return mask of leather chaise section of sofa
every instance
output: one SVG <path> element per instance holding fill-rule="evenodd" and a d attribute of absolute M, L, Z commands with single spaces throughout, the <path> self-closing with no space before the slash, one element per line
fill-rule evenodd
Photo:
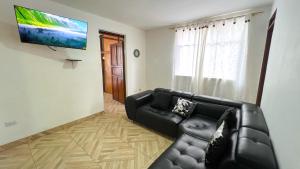
<path fill-rule="evenodd" d="M 198 139 L 185 134 L 183 134 L 180 138 L 165 151 L 149 168 L 150 169 L 206 169 L 205 164 L 205 150 L 208 144 L 208 142 L 203 140 Z"/>

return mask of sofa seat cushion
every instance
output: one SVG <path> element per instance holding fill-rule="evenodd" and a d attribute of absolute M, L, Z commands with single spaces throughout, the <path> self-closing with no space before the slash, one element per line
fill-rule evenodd
<path fill-rule="evenodd" d="M 216 120 L 208 117 L 202 116 L 194 116 L 182 122 L 179 126 L 179 134 L 188 134 L 195 137 L 208 141 L 210 140 L 213 135 L 216 131 Z"/>
<path fill-rule="evenodd" d="M 206 169 L 205 164 L 205 150 L 208 144 L 208 142 L 193 137 L 188 135 L 184 134 L 161 155 L 149 168 L 150 169 Z"/>
<path fill-rule="evenodd" d="M 147 105 L 140 107 L 137 111 L 136 117 L 136 121 L 137 121 L 146 126 L 150 128 L 158 131 L 171 137 L 176 137 L 177 135 L 178 125 L 183 119 L 182 117 L 176 114 L 171 112 L 171 110 L 166 111 L 162 110 L 159 110 L 154 108 L 149 105 Z"/>
<path fill-rule="evenodd" d="M 242 127 L 239 132 L 237 147 L 236 155 L 237 161 L 240 165 L 246 166 L 252 169 L 276 169 L 277 167 L 271 141 L 267 134 L 261 131 L 250 128 L 244 127 Z"/>
<path fill-rule="evenodd" d="M 269 135 L 269 131 L 262 111 L 260 108 L 253 104 L 243 104 L 242 108 L 241 121 L 241 125 L 242 127 L 246 127 L 261 131 Z"/>

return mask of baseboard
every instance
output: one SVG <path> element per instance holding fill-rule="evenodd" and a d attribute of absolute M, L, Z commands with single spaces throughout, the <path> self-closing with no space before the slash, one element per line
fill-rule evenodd
<path fill-rule="evenodd" d="M 52 133 L 54 133 L 60 130 L 65 129 L 81 122 L 89 119 L 99 115 L 100 114 L 104 112 L 105 111 L 97 113 L 96 113 L 89 116 L 85 117 L 79 119 L 62 125 L 46 130 L 32 135 L 21 139 L 19 139 L 15 141 L 2 145 L 0 145 L 0 152 L 7 150 L 13 147 L 15 147 L 22 144 L 27 143 L 30 141 L 37 139 L 43 136 L 48 135 Z"/>

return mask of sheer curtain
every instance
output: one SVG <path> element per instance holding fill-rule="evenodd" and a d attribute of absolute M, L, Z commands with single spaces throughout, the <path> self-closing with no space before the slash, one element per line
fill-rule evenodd
<path fill-rule="evenodd" d="M 237 18 L 208 24 L 199 28 L 199 26 L 195 27 L 179 29 L 176 33 L 174 53 L 173 82 L 173 89 L 207 95 L 232 99 L 245 100 L 246 80 L 247 43 L 248 41 L 248 23 L 245 23 L 246 18 L 244 17 Z"/>
<path fill-rule="evenodd" d="M 194 28 L 192 28 L 185 30 L 186 29 L 181 29 L 177 30 L 175 40 L 174 54 L 173 63 L 173 79 L 172 88 L 177 90 L 191 92 L 193 91 L 193 81 L 192 77 L 194 77 L 195 71 L 197 64 L 194 63 L 198 60 L 198 56 L 201 55 L 203 49 L 203 45 L 205 41 L 207 32 L 205 29 L 200 29 L 197 27 Z"/>

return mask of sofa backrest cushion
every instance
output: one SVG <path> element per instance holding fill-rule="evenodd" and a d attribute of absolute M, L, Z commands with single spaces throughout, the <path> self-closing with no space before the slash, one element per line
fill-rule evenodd
<path fill-rule="evenodd" d="M 160 88 L 156 88 L 155 90 L 154 88 L 154 92 L 167 92 L 167 93 L 172 91 L 169 89 Z"/>
<path fill-rule="evenodd" d="M 173 109 L 175 105 L 176 105 L 179 98 L 181 98 L 191 101 L 192 99 L 192 95 L 191 93 L 187 93 L 183 92 L 172 91 L 171 93 L 172 97 L 172 100 L 170 105 L 171 109 Z"/>
<path fill-rule="evenodd" d="M 205 116 L 218 120 L 225 111 L 231 107 L 220 105 L 210 103 L 200 102 L 195 102 L 195 101 L 193 102 L 197 104 L 192 115 L 201 115 Z"/>
<path fill-rule="evenodd" d="M 170 92 L 156 91 L 153 94 L 153 100 L 151 104 L 150 103 L 151 107 L 156 108 L 162 110 L 168 110 L 171 102 L 172 96 Z"/>
<path fill-rule="evenodd" d="M 230 100 L 226 99 L 225 99 L 214 97 L 201 95 L 199 96 L 194 95 L 192 99 L 196 101 L 209 103 L 213 103 L 215 104 L 228 106 L 230 107 L 241 108 L 241 107 L 243 103 L 244 102 Z"/>

